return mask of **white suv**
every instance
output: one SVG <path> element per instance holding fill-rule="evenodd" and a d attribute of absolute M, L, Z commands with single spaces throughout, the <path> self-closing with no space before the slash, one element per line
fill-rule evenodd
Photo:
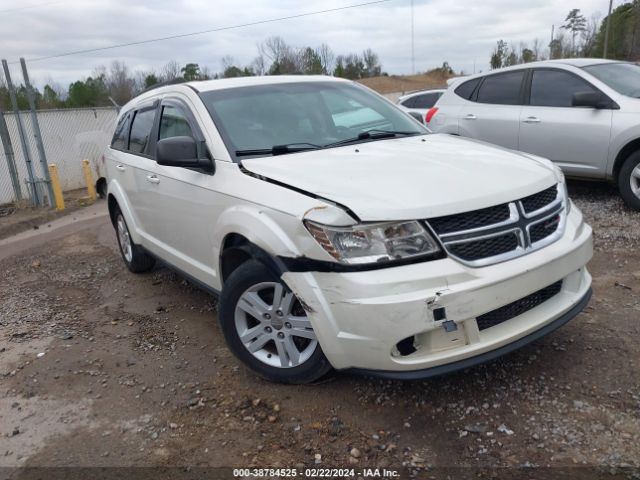
<path fill-rule="evenodd" d="M 514 153 L 447 135 L 433 135 L 388 101 L 364 87 L 348 81 L 322 77 L 274 76 L 194 82 L 157 88 L 134 99 L 122 109 L 111 145 L 107 150 L 108 204 L 124 262 L 132 272 L 149 271 L 157 258 L 208 290 L 220 293 L 219 321 L 230 350 L 254 371 L 270 380 L 293 383 L 312 382 L 332 368 L 365 372 L 393 378 L 421 378 L 464 368 L 496 357 L 548 333 L 576 316 L 589 300 L 591 279 L 585 267 L 592 254 L 591 229 L 568 199 L 561 171 L 545 159 Z"/>
<path fill-rule="evenodd" d="M 433 132 L 454 134 L 474 138 L 512 149 L 519 150 L 551 159 L 569 176 L 591 179 L 612 181 L 617 184 L 620 194 L 630 207 L 640 210 L 640 65 L 629 63 L 598 59 L 566 59 L 526 64 L 472 76 L 459 81 L 449 88 L 427 114 L 427 124 Z"/>

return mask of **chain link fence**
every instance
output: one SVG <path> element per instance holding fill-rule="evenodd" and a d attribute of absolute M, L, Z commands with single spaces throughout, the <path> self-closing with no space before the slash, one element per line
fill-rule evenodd
<path fill-rule="evenodd" d="M 48 110 L 37 110 L 37 118 L 48 164 L 57 164 L 61 184 L 63 191 L 85 187 L 81 161 L 85 159 L 90 160 L 95 181 L 103 176 L 102 165 L 100 160 L 105 147 L 109 144 L 118 112 L 115 107 Z M 3 116 L 6 124 L 8 135 L 4 135 L 5 141 L 0 137 L 0 199 L 0 205 L 15 203 L 19 200 L 12 177 L 10 159 L 12 151 L 22 199 L 31 204 L 31 188 L 28 182 L 27 158 L 21 143 L 15 113 L 4 112 Z M 31 161 L 36 180 L 46 178 L 39 156 L 30 112 L 21 112 L 22 122 L 25 128 L 26 138 L 31 155 Z"/>

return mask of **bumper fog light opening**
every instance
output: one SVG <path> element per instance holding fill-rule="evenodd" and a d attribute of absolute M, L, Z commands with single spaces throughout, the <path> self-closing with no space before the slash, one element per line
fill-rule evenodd
<path fill-rule="evenodd" d="M 415 344 L 415 336 L 411 336 L 402 340 L 396 344 L 396 349 L 399 356 L 407 356 L 417 351 Z"/>

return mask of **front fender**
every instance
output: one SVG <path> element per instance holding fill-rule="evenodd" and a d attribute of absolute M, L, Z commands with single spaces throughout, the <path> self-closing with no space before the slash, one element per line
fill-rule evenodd
<path fill-rule="evenodd" d="M 612 142 L 609 151 L 609 155 L 606 172 L 609 178 L 613 178 L 613 174 L 615 166 L 615 162 L 618 156 L 627 145 L 632 142 L 640 139 L 640 127 L 634 125 L 621 132 L 617 133 L 612 138 Z"/>
<path fill-rule="evenodd" d="M 220 275 L 220 264 L 219 259 L 225 238 L 230 234 L 238 234 L 243 236 L 259 248 L 272 255 L 292 257 L 300 256 L 301 252 L 294 241 L 281 226 L 289 224 L 292 228 L 288 231 L 296 231 L 295 226 L 300 222 L 295 216 L 282 213 L 262 207 L 249 205 L 243 205 L 230 208 L 221 214 L 214 229 L 213 243 L 215 249 L 214 258 L 218 259 L 215 272 Z"/>

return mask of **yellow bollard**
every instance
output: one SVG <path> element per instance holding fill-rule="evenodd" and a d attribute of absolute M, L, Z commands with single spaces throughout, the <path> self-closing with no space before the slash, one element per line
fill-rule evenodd
<path fill-rule="evenodd" d="M 89 160 L 85 159 L 82 162 L 82 166 L 87 187 L 88 196 L 91 201 L 95 201 L 97 197 L 94 180 L 91 172 Z"/>
<path fill-rule="evenodd" d="M 55 164 L 51 164 L 48 166 L 49 170 L 50 178 L 53 190 L 54 198 L 57 210 L 65 210 L 65 204 L 62 190 L 59 178 L 57 166 Z"/>

